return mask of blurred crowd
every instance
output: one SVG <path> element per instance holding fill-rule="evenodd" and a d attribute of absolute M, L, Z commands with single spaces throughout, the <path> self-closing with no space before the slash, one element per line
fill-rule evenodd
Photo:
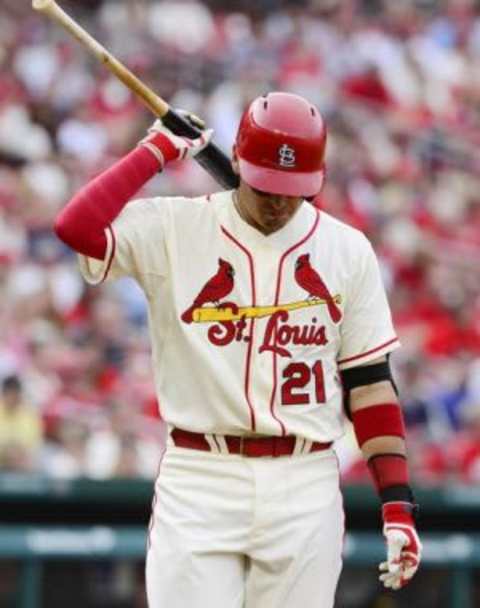
<path fill-rule="evenodd" d="M 366 232 L 377 250 L 403 348 L 391 358 L 409 429 L 409 447 L 414 479 L 424 483 L 480 482 L 480 153 L 480 5 L 473 0 L 415 1 L 316 0 L 289 2 L 201 2 L 194 0 L 91 1 L 62 3 L 102 43 L 175 107 L 186 108 L 203 117 L 215 131 L 215 141 L 229 153 L 241 113 L 249 99 L 272 89 L 290 90 L 306 96 L 322 110 L 329 128 L 326 186 L 313 203 Z M 52 222 L 60 207 L 82 185 L 141 140 L 152 118 L 134 97 L 64 31 L 16 0 L 1 0 L 0 23 L 0 470 L 40 473 L 60 477 L 154 476 L 163 438 L 163 428 L 152 384 L 145 303 L 140 289 L 128 279 L 93 290 L 81 281 L 73 254 L 52 234 Z M 218 187 L 196 163 L 176 163 L 146 185 L 145 194 L 197 194 L 215 191 Z M 351 434 L 338 447 L 346 482 L 366 477 Z"/>

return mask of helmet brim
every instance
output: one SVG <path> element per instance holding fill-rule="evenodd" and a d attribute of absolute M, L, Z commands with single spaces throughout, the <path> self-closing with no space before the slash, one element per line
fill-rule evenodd
<path fill-rule="evenodd" d="M 272 194 L 296 197 L 312 197 L 319 193 L 322 187 L 324 179 L 324 170 L 312 172 L 291 172 L 261 167 L 255 165 L 244 159 L 238 158 L 240 177 L 250 186 L 261 191 Z"/>

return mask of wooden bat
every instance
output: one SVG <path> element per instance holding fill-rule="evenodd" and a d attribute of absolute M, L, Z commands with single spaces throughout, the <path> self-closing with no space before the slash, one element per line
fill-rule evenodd
<path fill-rule="evenodd" d="M 189 121 L 170 108 L 169 104 L 155 93 L 75 21 L 53 0 L 32 0 L 32 5 L 35 10 L 43 13 L 58 23 L 69 32 L 83 45 L 91 52 L 150 109 L 154 115 L 161 119 L 164 125 L 178 135 L 195 138 L 201 134 L 200 130 L 192 125 Z M 211 143 L 195 157 L 199 164 L 216 179 L 219 184 L 228 189 L 238 187 L 238 177 L 233 171 L 229 159 L 215 144 Z"/>

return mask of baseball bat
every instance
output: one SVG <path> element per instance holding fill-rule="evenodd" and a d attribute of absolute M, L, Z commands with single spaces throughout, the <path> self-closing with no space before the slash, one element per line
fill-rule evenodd
<path fill-rule="evenodd" d="M 90 51 L 151 110 L 154 115 L 161 119 L 164 125 L 177 135 L 195 138 L 202 134 L 200 130 L 192 125 L 189 121 L 172 109 L 167 102 L 155 93 L 123 64 L 107 50 L 74 20 L 53 0 L 32 0 L 32 8 L 43 13 L 66 29 L 83 45 Z M 238 187 L 238 177 L 232 170 L 230 159 L 212 142 L 195 157 L 201 166 L 214 177 L 219 184 L 228 189 Z"/>

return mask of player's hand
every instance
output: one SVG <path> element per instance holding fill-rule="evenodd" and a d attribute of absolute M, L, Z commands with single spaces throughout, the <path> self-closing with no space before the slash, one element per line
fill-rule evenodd
<path fill-rule="evenodd" d="M 194 157 L 209 144 L 213 134 L 213 129 L 204 130 L 197 139 L 190 139 L 186 137 L 175 135 L 171 130 L 164 126 L 161 120 L 157 119 L 153 124 L 148 131 L 148 135 L 140 142 L 140 145 L 146 146 L 155 156 L 159 161 L 162 168 L 169 162 L 173 160 L 181 160 Z M 198 128 L 204 128 L 204 122 L 194 115 L 180 110 L 178 112 Z"/>
<path fill-rule="evenodd" d="M 384 525 L 383 530 L 387 548 L 387 561 L 380 564 L 379 568 L 381 572 L 380 579 L 385 587 L 395 590 L 399 589 L 408 583 L 417 570 L 421 559 L 422 546 L 416 531 L 413 515 L 413 505 L 405 502 L 388 502 L 383 505 L 382 512 Z"/>

